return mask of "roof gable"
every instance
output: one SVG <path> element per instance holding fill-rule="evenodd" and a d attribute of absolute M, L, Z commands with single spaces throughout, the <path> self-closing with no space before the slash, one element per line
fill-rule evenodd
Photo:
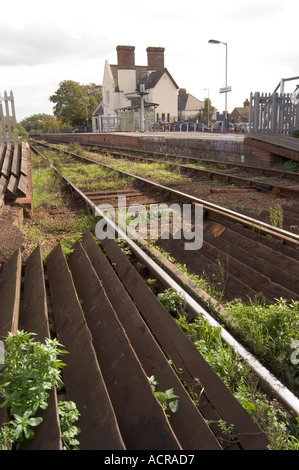
<path fill-rule="evenodd" d="M 178 110 L 181 111 L 185 111 L 189 110 L 192 111 L 201 109 L 204 105 L 204 103 L 196 98 L 192 95 L 188 93 L 187 93 L 180 95 L 179 93 L 178 98 Z"/>
<path fill-rule="evenodd" d="M 179 88 L 178 86 L 169 72 L 166 68 L 155 71 L 148 73 L 148 69 L 147 66 L 135 66 L 136 76 L 136 83 L 144 83 L 146 89 L 153 89 L 165 73 L 168 75 L 177 90 Z M 118 65 L 110 65 L 110 67 L 115 86 L 115 91 L 119 91 L 118 73 L 119 68 Z"/>
<path fill-rule="evenodd" d="M 151 72 L 150 75 L 143 80 L 140 80 L 140 82 L 145 84 L 145 88 L 148 89 L 154 88 L 165 73 L 166 73 L 174 85 L 177 90 L 179 88 L 172 76 L 167 69 L 168 68 L 164 68 L 159 70 Z"/>

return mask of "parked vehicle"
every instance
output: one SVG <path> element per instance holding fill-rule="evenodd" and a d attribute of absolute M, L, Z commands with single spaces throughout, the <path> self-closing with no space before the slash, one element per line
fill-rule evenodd
<path fill-rule="evenodd" d="M 186 132 L 186 131 L 191 132 L 196 132 L 194 131 L 201 132 L 210 132 L 210 128 L 204 124 L 200 123 L 192 122 L 171 122 L 169 130 L 173 132 L 177 132 L 181 131 Z"/>
<path fill-rule="evenodd" d="M 181 122 L 172 122 L 170 126 L 170 131 L 177 132 L 175 131 L 180 131 L 180 128 Z"/>
<path fill-rule="evenodd" d="M 185 122 L 181 124 L 181 130 L 184 131 L 192 132 L 193 131 L 199 131 L 199 127 L 197 123 L 195 122 Z"/>
<path fill-rule="evenodd" d="M 224 132 L 224 121 L 216 121 L 211 127 L 211 132 Z M 235 129 L 233 124 L 232 123 L 228 123 L 228 132 L 235 132 Z"/>
<path fill-rule="evenodd" d="M 245 133 L 249 132 L 249 123 L 238 123 L 234 124 L 235 128 L 235 132 L 240 133 Z"/>

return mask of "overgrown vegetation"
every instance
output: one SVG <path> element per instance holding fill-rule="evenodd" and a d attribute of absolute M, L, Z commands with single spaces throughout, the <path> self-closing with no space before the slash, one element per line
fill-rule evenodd
<path fill-rule="evenodd" d="M 47 243 L 48 238 L 57 236 L 67 256 L 71 253 L 73 244 L 78 240 L 81 240 L 84 230 L 87 228 L 93 231 L 98 219 L 94 216 L 81 209 L 72 210 L 69 199 L 65 197 L 62 181 L 53 168 L 49 166 L 47 162 L 39 156 L 32 154 L 32 165 L 33 203 L 34 209 L 32 217 L 25 220 L 23 231 L 26 237 L 26 241 L 28 248 L 32 248 L 39 244 Z M 52 161 L 55 166 L 59 168 L 61 164 L 56 154 L 54 154 Z M 43 256 L 45 258 L 48 252 L 47 246 Z"/>
<path fill-rule="evenodd" d="M 298 162 L 292 160 L 288 160 L 283 164 L 283 168 L 287 171 L 292 172 L 298 172 L 299 170 L 299 166 Z M 299 138 L 299 134 L 298 132 L 298 136 Z"/>
<path fill-rule="evenodd" d="M 172 314 L 179 325 L 243 405 L 267 434 L 271 441 L 271 449 L 278 449 L 299 450 L 299 419 L 291 416 L 274 400 L 269 401 L 267 397 L 259 391 L 258 382 L 249 369 L 228 346 L 223 343 L 219 328 L 213 328 L 200 317 L 193 322 L 188 322 L 182 311 L 184 306 L 181 298 L 176 298 L 172 291 L 160 293 L 160 299 Z M 298 393 L 298 373 L 295 366 L 290 360 L 293 351 L 292 346 L 299 325 L 298 302 L 288 304 L 282 299 L 272 306 L 253 303 L 247 306 L 238 300 L 226 306 L 227 316 L 220 320 L 238 334 L 241 341 L 248 344 L 256 354 L 278 374 L 288 386 L 292 386 L 294 391 Z M 207 278 L 189 274 L 185 265 L 175 263 L 179 268 L 212 297 L 219 300 L 225 284 L 225 270 L 222 265 L 218 268 L 222 274 L 222 285 L 212 284 Z M 73 234 L 69 234 L 62 242 L 66 254 L 71 253 L 73 242 L 80 238 L 87 222 L 82 213 L 82 226 Z M 96 165 L 87 165 L 82 175 L 77 171 L 77 185 L 83 187 L 86 179 L 92 166 L 100 167 Z M 161 401 L 167 407 L 168 399 L 176 401 L 171 391 L 159 392 Z M 35 227 L 40 236 L 44 236 L 42 223 L 37 223 Z M 278 209 L 275 214 L 276 223 L 280 223 Z M 71 175 L 73 168 L 69 167 L 69 176 L 72 180 L 76 172 Z M 52 189 L 58 188 L 53 181 L 50 185 Z M 98 181 L 106 180 L 107 172 Z M 155 283 L 152 279 L 147 283 L 151 286 Z M 58 163 L 64 169 L 62 160 Z M 109 173 L 113 184 L 114 177 Z M 175 262 L 169 254 L 168 258 Z M 192 398 L 197 399 L 194 392 Z M 125 243 L 122 249 L 126 251 Z M 116 183 L 118 188 L 121 181 Z M 94 220 L 90 219 L 91 225 Z M 147 172 L 149 167 L 147 163 Z"/>
<path fill-rule="evenodd" d="M 211 327 L 209 323 L 199 316 L 193 321 L 188 321 L 179 304 L 176 312 L 171 308 L 171 313 L 178 324 L 248 412 L 268 436 L 270 443 L 270 448 L 274 450 L 299 450 L 299 417 L 291 414 L 282 407 L 275 399 L 269 400 L 266 394 L 260 391 L 259 380 L 250 369 L 229 346 L 222 341 L 220 328 Z M 299 317 L 298 302 L 287 303 L 283 298 L 271 305 L 253 300 L 248 306 L 238 299 L 233 302 L 224 305 L 227 313 L 225 317 L 218 317 L 219 324 L 223 324 L 238 337 L 240 341 L 244 344 L 283 382 L 298 395 L 298 373 L 299 339 L 297 333 L 299 329 Z M 185 265 L 178 263 L 171 255 L 160 248 L 156 247 L 186 275 L 191 279 L 213 298 L 218 300 L 218 289 L 205 278 L 189 273 Z M 194 390 L 190 393 L 191 397 L 196 405 L 201 392 L 201 386 L 198 382 L 198 391 Z M 166 308 L 168 303 L 163 303 Z M 164 294 L 168 296 L 166 289 Z"/>
<path fill-rule="evenodd" d="M 299 417 L 293 416 L 283 409 L 275 399 L 269 401 L 268 397 L 259 388 L 258 380 L 254 375 L 251 370 L 228 345 L 223 342 L 221 336 L 221 327 L 212 327 L 203 317 L 198 317 L 192 322 L 187 321 L 186 316 L 178 309 L 175 316 L 176 322 L 223 381 L 230 389 L 248 412 L 268 436 L 271 450 L 299 450 Z M 244 322 L 239 329 L 242 334 L 244 330 L 254 345 L 255 337 L 250 338 L 252 331 L 259 332 L 259 323 L 250 322 L 246 323 L 246 319 L 249 315 L 246 307 L 240 302 L 229 310 L 229 317 L 233 316 L 233 308 L 237 309 Z M 289 331 L 285 331 L 289 342 L 287 350 L 282 344 L 280 349 L 286 361 L 291 358 L 291 342 L 298 329 L 298 324 L 293 322 Z M 277 305 L 269 306 L 269 312 L 274 312 L 276 318 L 282 317 L 287 308 L 286 304 L 280 300 L 280 311 L 277 313 Z M 271 342 L 276 343 L 278 338 L 284 336 L 277 321 L 276 335 L 271 331 L 274 336 Z M 267 350 L 270 332 L 264 337 L 263 350 Z M 273 350 L 274 363 L 280 355 Z M 273 325 L 271 315 L 265 323 Z M 259 314 L 259 320 L 262 318 L 263 312 L 261 307 Z M 193 391 L 195 405 L 197 400 L 197 394 Z M 294 305 L 292 305 L 290 313 L 294 311 Z M 202 393 L 199 385 L 198 394 Z M 288 315 L 284 321 L 288 322 Z M 288 332 L 293 332 L 289 337 Z"/>
<path fill-rule="evenodd" d="M 58 405 L 59 407 L 59 414 L 62 437 L 63 442 L 65 450 L 79 450 L 79 445 L 80 443 L 77 437 L 81 430 L 74 424 L 79 420 L 80 414 L 77 408 L 75 403 L 72 401 L 59 401 Z"/>
<path fill-rule="evenodd" d="M 270 208 L 269 213 L 268 223 L 273 226 L 279 228 L 283 228 L 283 209 L 280 205 L 276 205 L 276 206 Z"/>
<path fill-rule="evenodd" d="M 279 299 L 276 303 L 269 305 L 256 301 L 252 301 L 248 306 L 239 300 L 227 305 L 227 322 L 234 330 L 238 335 L 250 348 L 252 352 L 271 368 L 280 379 L 296 394 L 298 394 L 299 386 L 299 370 L 297 365 L 292 362 L 292 354 L 294 351 L 294 342 L 298 340 L 299 322 L 299 302 L 293 301 L 289 303 L 284 299 Z"/>
<path fill-rule="evenodd" d="M 54 169 L 50 167 L 41 167 L 34 169 L 32 177 L 32 184 L 34 189 L 33 194 L 33 206 L 38 209 L 49 208 L 54 207 L 58 207 L 62 204 L 62 200 L 59 187 L 60 186 L 60 182 Z"/>
<path fill-rule="evenodd" d="M 104 163 L 110 166 L 118 169 L 135 175 L 141 177 L 145 178 L 149 178 L 154 181 L 160 184 L 169 185 L 173 184 L 178 183 L 182 184 L 183 178 L 178 167 L 174 168 L 170 163 L 158 162 L 137 162 L 123 159 L 122 160 L 108 156 L 100 160 Z"/>
<path fill-rule="evenodd" d="M 76 167 L 64 166 L 62 169 L 63 174 L 72 181 L 75 185 L 81 189 L 90 190 L 99 190 L 118 189 L 127 187 L 129 183 L 127 179 L 123 177 L 115 171 L 108 168 L 103 167 L 95 163 L 96 164 L 81 164 Z"/>
<path fill-rule="evenodd" d="M 173 315 L 175 315 L 182 309 L 184 304 L 184 300 L 183 296 L 174 289 L 173 288 L 169 288 L 164 291 L 157 296 L 160 301 L 169 312 Z"/>
<path fill-rule="evenodd" d="M 0 375 L 0 395 L 2 399 L 1 407 L 6 408 L 9 414 L 8 422 L 1 428 L 0 437 L 0 449 L 20 449 L 25 439 L 33 439 L 35 434 L 34 428 L 42 423 L 43 419 L 38 412 L 47 408 L 50 391 L 63 385 L 61 371 L 64 365 L 59 356 L 66 353 L 56 339 L 50 339 L 46 338 L 44 343 L 37 341 L 33 338 L 34 334 L 18 330 L 16 334 L 9 333 L 5 340 L 5 363 L 4 368 Z M 75 437 L 79 432 L 79 428 L 72 428 L 73 424 L 79 417 L 79 413 L 74 403 L 62 402 L 60 410 L 62 421 L 62 429 L 66 448 L 72 448 L 73 444 L 77 447 L 79 443 Z"/>

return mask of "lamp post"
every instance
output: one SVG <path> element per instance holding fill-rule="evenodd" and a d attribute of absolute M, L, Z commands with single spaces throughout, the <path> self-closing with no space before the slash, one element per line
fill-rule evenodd
<path fill-rule="evenodd" d="M 208 91 L 208 110 L 207 123 L 208 129 L 209 127 L 210 111 L 210 102 L 209 93 L 209 89 L 207 88 L 203 89 Z"/>
<path fill-rule="evenodd" d="M 213 44 L 224 44 L 226 48 L 226 53 L 225 70 L 225 87 L 227 90 L 227 43 L 217 40 L 211 39 L 208 42 L 208 43 Z M 227 91 L 225 91 L 225 117 L 224 121 L 225 131 L 226 133 L 228 129 L 227 114 Z"/>

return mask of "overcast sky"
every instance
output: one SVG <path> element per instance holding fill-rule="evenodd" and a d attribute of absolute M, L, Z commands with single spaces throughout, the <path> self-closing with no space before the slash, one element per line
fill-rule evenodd
<path fill-rule="evenodd" d="M 135 45 L 135 65 L 147 65 L 146 47 L 151 46 L 165 47 L 165 65 L 178 85 L 197 98 L 202 100 L 209 95 L 213 105 L 220 111 L 224 110 L 225 97 L 218 90 L 225 85 L 225 46 L 207 44 L 210 38 L 228 43 L 228 84 L 233 89 L 228 94 L 228 112 L 232 111 L 234 107 L 242 106 L 245 99 L 250 97 L 250 92 L 273 92 L 281 78 L 299 77 L 299 38 L 298 34 L 299 0 L 237 0 L 233 1 L 215 0 L 153 0 L 149 1 L 131 0 L 53 0 L 46 2 L 34 0 L 16 0 L 2 4 L 0 20 L 0 93 L 14 91 L 17 121 L 36 113 L 53 113 L 53 105 L 48 98 L 55 92 L 62 80 L 73 80 L 83 84 L 93 83 L 102 84 L 105 59 L 112 64 L 117 64 L 116 45 Z M 299 80 L 288 82 L 287 91 L 293 91 Z"/>

